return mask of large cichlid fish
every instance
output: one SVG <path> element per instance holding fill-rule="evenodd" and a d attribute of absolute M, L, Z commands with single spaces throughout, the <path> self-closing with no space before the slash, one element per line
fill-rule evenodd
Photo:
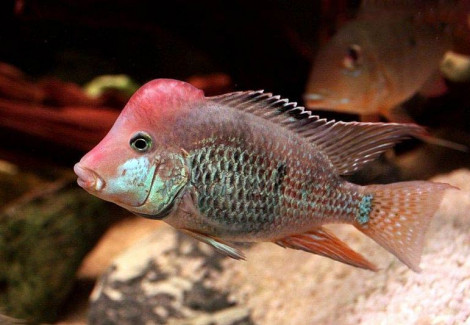
<path fill-rule="evenodd" d="M 387 185 L 358 186 L 343 180 L 340 176 L 354 172 L 402 139 L 423 132 L 422 128 L 413 124 L 360 123 L 327 121 L 284 99 L 261 91 L 236 92 L 214 97 L 205 97 L 202 91 L 184 82 L 158 78 L 146 84 L 134 94 L 105 138 L 74 166 L 80 186 L 97 197 L 113 202 L 138 215 L 161 220 L 234 258 L 241 259 L 244 255 L 231 242 L 269 241 L 284 247 L 303 250 L 366 269 L 376 270 L 375 266 L 324 228 L 323 224 L 342 223 L 353 225 L 395 255 L 411 269 L 418 271 L 425 230 L 449 185 L 422 181 L 405 182 Z"/>
<path fill-rule="evenodd" d="M 467 43 L 469 32 L 467 23 L 470 5 L 468 0 L 420 0 L 416 1 L 402 0 L 363 0 L 358 17 L 343 26 L 319 52 L 315 59 L 304 97 L 305 104 L 308 108 L 331 110 L 359 114 L 366 117 L 379 114 L 393 121 L 410 121 L 403 111 L 395 110 L 397 106 L 425 88 L 424 92 L 435 93 L 445 91 L 441 80 L 441 85 L 436 87 L 439 65 L 445 53 L 453 48 L 453 42 L 464 36 Z"/>

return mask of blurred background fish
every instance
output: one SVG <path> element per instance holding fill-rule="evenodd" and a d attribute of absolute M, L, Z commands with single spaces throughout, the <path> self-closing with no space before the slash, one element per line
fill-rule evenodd
<path fill-rule="evenodd" d="M 336 34 L 319 52 L 315 59 L 304 97 L 307 108 L 330 110 L 358 114 L 365 120 L 377 120 L 379 115 L 396 122 L 408 122 L 412 120 L 402 111 L 394 109 L 399 105 L 410 98 L 420 90 L 431 97 L 445 92 L 445 85 L 439 74 L 439 64 L 445 53 L 453 48 L 462 49 L 466 46 L 454 45 L 468 42 L 468 17 L 469 1 L 366 1 L 362 2 L 356 19 L 344 25 Z"/>

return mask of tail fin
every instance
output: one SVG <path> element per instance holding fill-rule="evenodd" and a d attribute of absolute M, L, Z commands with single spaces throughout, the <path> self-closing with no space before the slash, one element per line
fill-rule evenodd
<path fill-rule="evenodd" d="M 372 195 L 369 218 L 366 222 L 355 223 L 355 227 L 371 238 L 394 255 L 401 261 L 414 271 L 420 272 L 419 264 L 424 242 L 424 235 L 432 217 L 440 205 L 445 190 L 453 187 L 447 184 L 418 181 L 412 181 L 385 185 L 371 185 L 364 188 L 366 193 Z"/>

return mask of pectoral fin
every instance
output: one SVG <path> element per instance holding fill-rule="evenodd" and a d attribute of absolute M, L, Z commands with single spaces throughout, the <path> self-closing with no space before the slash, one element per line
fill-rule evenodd
<path fill-rule="evenodd" d="M 354 251 L 343 242 L 325 229 L 321 227 L 302 234 L 294 235 L 277 240 L 275 243 L 283 247 L 301 250 L 320 255 L 357 267 L 374 271 L 379 270 L 376 266 L 367 260 L 361 255 Z"/>
<path fill-rule="evenodd" d="M 189 230 L 185 229 L 180 229 L 181 231 L 190 236 L 205 243 L 210 245 L 216 249 L 220 253 L 228 256 L 235 259 L 240 260 L 245 260 L 245 257 L 242 251 L 232 246 L 232 244 L 226 242 L 216 238 L 203 234 Z"/>

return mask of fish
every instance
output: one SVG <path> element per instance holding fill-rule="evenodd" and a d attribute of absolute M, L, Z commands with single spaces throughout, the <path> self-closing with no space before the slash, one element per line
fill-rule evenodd
<path fill-rule="evenodd" d="M 425 230 L 450 185 L 425 181 L 411 181 L 392 184 L 360 186 L 347 181 L 341 176 L 355 172 L 399 141 L 423 132 L 423 128 L 415 124 L 346 122 L 323 119 L 293 102 L 264 91 L 240 91 L 206 98 L 203 91 L 185 82 L 171 79 L 155 79 L 145 84 L 131 97 L 107 135 L 74 166 L 78 185 L 93 195 L 116 204 L 139 216 L 163 221 L 182 232 L 210 245 L 217 251 L 235 259 L 245 259 L 244 252 L 235 244 L 242 242 L 271 242 L 283 247 L 311 252 L 360 268 L 376 271 L 377 267 L 338 238 L 323 225 L 337 223 L 350 224 L 385 248 L 414 271 L 418 271 Z"/>
<path fill-rule="evenodd" d="M 363 0 L 357 18 L 344 25 L 318 53 L 314 60 L 304 96 L 304 103 L 309 109 L 330 110 L 360 115 L 363 119 L 377 120 L 378 114 L 393 122 L 412 122 L 411 118 L 402 110 L 395 108 L 420 91 L 435 96 L 443 93 L 447 90 L 439 72 L 439 66 L 444 54 L 453 48 L 453 40 L 464 34 L 469 35 L 467 20 L 469 11 L 469 1 L 441 1 L 437 0 L 427 1 L 371 1 Z"/>

